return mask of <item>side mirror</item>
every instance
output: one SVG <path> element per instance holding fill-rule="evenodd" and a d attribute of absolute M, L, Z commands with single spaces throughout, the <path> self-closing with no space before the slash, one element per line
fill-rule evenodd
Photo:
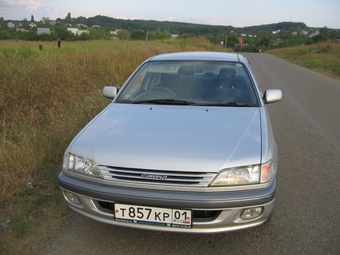
<path fill-rule="evenodd" d="M 105 86 L 102 91 L 104 97 L 108 98 L 113 99 L 116 97 L 118 91 L 117 87 L 113 86 Z"/>
<path fill-rule="evenodd" d="M 282 91 L 279 89 L 269 89 L 267 90 L 266 90 L 263 97 L 264 101 L 266 104 L 271 103 L 277 102 L 281 100 L 282 98 Z"/>

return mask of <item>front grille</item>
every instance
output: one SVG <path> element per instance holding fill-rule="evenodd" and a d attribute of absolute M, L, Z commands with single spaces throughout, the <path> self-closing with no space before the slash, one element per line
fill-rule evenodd
<path fill-rule="evenodd" d="M 149 184 L 174 185 L 184 186 L 188 186 L 207 187 L 216 174 L 214 173 L 203 172 L 181 171 L 150 170 L 145 169 L 125 168 L 121 167 L 105 166 L 98 166 L 105 180 L 111 180 L 127 182 L 135 182 Z"/>

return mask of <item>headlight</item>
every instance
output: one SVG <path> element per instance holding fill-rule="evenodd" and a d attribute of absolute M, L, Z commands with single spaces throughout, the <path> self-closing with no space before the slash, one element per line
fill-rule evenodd
<path fill-rule="evenodd" d="M 274 163 L 270 160 L 267 164 L 259 165 L 248 166 L 236 168 L 224 169 L 220 171 L 215 179 L 211 182 L 209 186 L 227 186 L 238 185 L 253 184 L 257 184 L 267 182 L 271 180 L 275 173 Z"/>
<path fill-rule="evenodd" d="M 211 186 L 220 186 L 235 185 L 250 184 L 259 183 L 260 175 L 260 166 L 258 165 L 254 165 L 256 166 L 251 166 L 236 168 L 225 169 L 221 171 L 220 172 L 210 185 Z"/>
<path fill-rule="evenodd" d="M 95 162 L 92 160 L 82 157 L 66 152 L 65 151 L 63 162 L 63 170 L 66 171 L 71 171 L 71 172 L 83 174 L 88 175 L 95 177 L 101 177 L 101 174 Z"/>

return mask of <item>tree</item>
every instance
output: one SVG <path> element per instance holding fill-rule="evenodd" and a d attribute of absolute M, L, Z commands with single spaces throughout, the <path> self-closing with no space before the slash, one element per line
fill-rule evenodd
<path fill-rule="evenodd" d="M 85 40 L 83 41 L 87 40 L 90 40 L 91 38 L 90 34 L 86 33 L 82 33 L 82 34 L 78 36 L 79 41 L 80 40 Z"/>
<path fill-rule="evenodd" d="M 77 17 L 76 20 L 77 24 L 80 24 L 87 25 L 87 21 L 86 17 L 80 16 L 81 17 Z"/>
<path fill-rule="evenodd" d="M 155 40 L 166 39 L 171 37 L 171 35 L 169 31 L 161 31 L 161 29 L 156 29 L 158 30 L 149 32 L 149 36 L 148 36 L 150 40 Z"/>
<path fill-rule="evenodd" d="M 333 40 L 339 38 L 340 38 L 340 30 L 335 29 L 331 29 L 329 32 L 329 38 Z"/>
<path fill-rule="evenodd" d="M 130 33 L 132 34 L 130 36 L 132 40 L 144 40 L 146 39 L 146 35 L 144 31 L 140 29 L 138 30 L 136 30 Z"/>
<path fill-rule="evenodd" d="M 228 34 L 227 39 L 227 43 L 226 41 L 227 45 L 226 46 L 230 48 L 234 48 L 235 46 L 235 44 L 239 44 L 239 41 L 237 35 L 233 34 Z M 221 41 L 224 41 L 226 37 L 224 37 L 226 36 L 222 37 Z"/>
<path fill-rule="evenodd" d="M 267 36 L 266 35 L 262 36 L 258 44 L 258 46 L 267 46 L 265 47 L 269 46 L 270 40 L 271 39 Z"/>
<path fill-rule="evenodd" d="M 5 40 L 10 39 L 10 36 L 7 30 L 0 30 L 0 40 Z"/>
<path fill-rule="evenodd" d="M 326 26 L 320 29 L 320 34 L 321 34 L 328 38 L 329 36 L 329 30 Z"/>
<path fill-rule="evenodd" d="M 55 33 L 57 34 L 58 38 L 62 39 L 60 40 L 65 40 L 71 37 L 72 36 L 70 32 L 66 29 L 68 28 L 58 23 L 55 27 Z"/>
<path fill-rule="evenodd" d="M 89 29 L 90 33 L 90 38 L 93 39 L 107 39 L 107 37 L 108 37 L 106 32 L 104 28 L 91 28 Z"/>
<path fill-rule="evenodd" d="M 65 18 L 65 22 L 70 23 L 72 22 L 71 13 L 69 12 Z"/>
<path fill-rule="evenodd" d="M 312 42 L 315 43 L 323 42 L 327 41 L 327 37 L 323 34 L 322 35 L 321 33 L 317 35 L 312 38 Z"/>
<path fill-rule="evenodd" d="M 118 29 L 117 35 L 120 41 L 121 40 L 129 40 L 130 38 L 130 32 L 124 29 L 120 29 L 119 31 Z"/>
<path fill-rule="evenodd" d="M 42 17 L 42 20 L 46 23 L 50 22 L 51 21 L 49 17 Z"/>

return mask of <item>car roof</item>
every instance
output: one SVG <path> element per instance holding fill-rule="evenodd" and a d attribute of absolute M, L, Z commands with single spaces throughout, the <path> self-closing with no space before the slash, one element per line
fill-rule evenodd
<path fill-rule="evenodd" d="M 244 59 L 242 55 L 233 53 L 219 52 L 205 52 L 201 51 L 203 52 L 184 52 L 170 53 L 157 55 L 153 57 L 150 58 L 149 61 L 158 61 L 179 60 L 193 60 L 212 61 L 227 61 L 240 62 L 244 62 Z"/>

